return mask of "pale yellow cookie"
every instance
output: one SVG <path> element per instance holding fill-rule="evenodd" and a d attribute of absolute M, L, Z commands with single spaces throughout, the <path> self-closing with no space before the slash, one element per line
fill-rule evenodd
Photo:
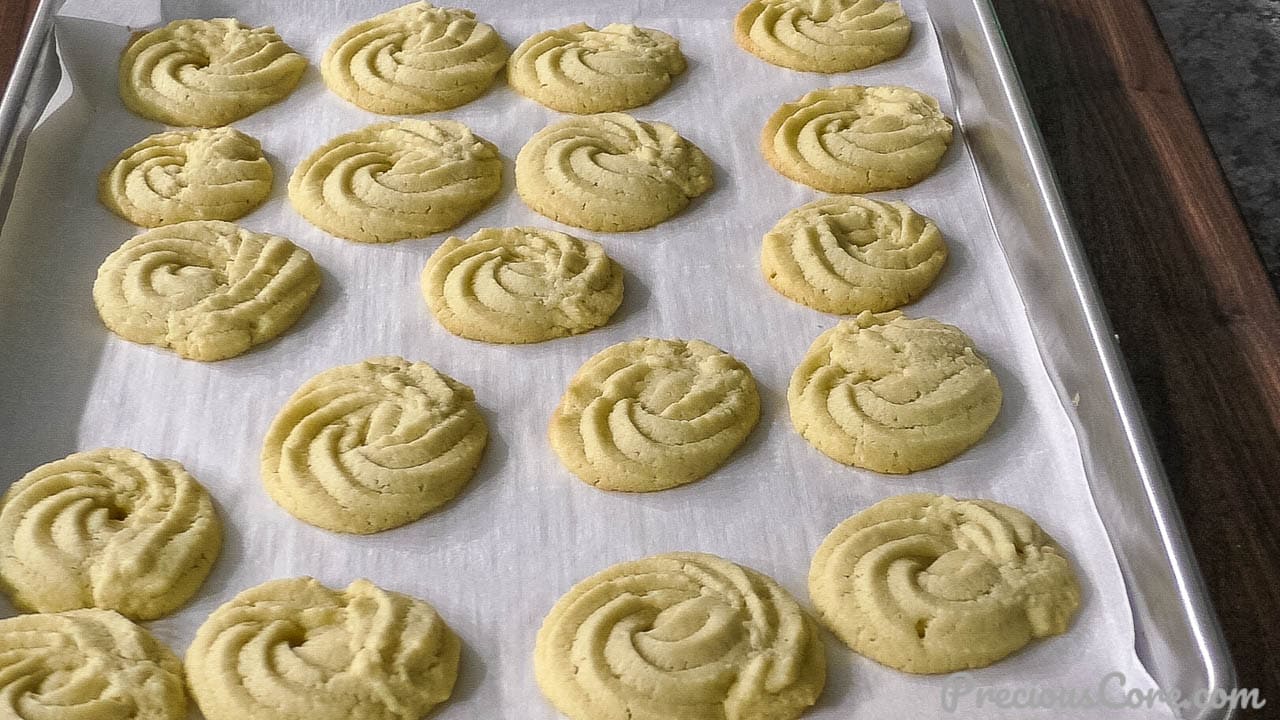
<path fill-rule="evenodd" d="M 53 612 L 92 607 L 114 610 L 135 619 L 146 620 L 166 615 L 188 602 L 205 579 L 221 549 L 221 525 L 208 494 L 179 463 L 169 460 L 156 460 L 129 449 L 100 449 L 75 454 L 35 469 L 13 484 L 0 500 L 0 585 L 17 607 L 30 611 Z"/>
<path fill-rule="evenodd" d="M 664 123 L 639 121 L 623 112 L 570 118 L 551 125 L 536 133 L 519 152 L 516 164 L 516 191 L 534 211 L 559 222 L 591 230 L 619 232 L 643 229 L 658 224 L 684 209 L 692 199 L 708 191 L 713 185 L 711 163 L 702 151 Z"/>
<path fill-rule="evenodd" d="M 324 371 L 306 382 L 279 411 L 266 436 L 261 455 L 261 474 L 269 495 L 294 517 L 330 531 L 367 534 L 399 526 L 419 518 L 453 498 L 470 479 L 481 458 L 488 436 L 487 426 L 476 405 L 471 389 L 423 363 L 412 363 L 399 357 L 381 357 Z"/>
<path fill-rule="evenodd" d="M 53 614 L 26 614 L 0 620 L 0 716 L 8 720 L 184 720 L 187 716 L 187 702 L 183 682 L 183 668 L 177 657 L 145 630 L 113 611 L 85 609 Z"/>
<path fill-rule="evenodd" d="M 250 28 L 233 19 L 177 19 L 164 27 L 135 35 L 120 60 L 118 83 L 120 96 L 127 108 L 144 117 L 173 126 L 222 126 L 247 116 L 289 95 L 300 81 L 308 61 L 291 49 L 271 27 Z"/>
<path fill-rule="evenodd" d="M 911 673 L 944 673 L 987 666 L 1022 648 L 1031 640 L 1065 633 L 1079 605 L 1080 591 L 1074 572 L 1060 548 L 1025 513 L 990 500 L 960 500 L 933 494 L 909 494 L 888 498 L 844 521 L 828 535 L 813 558 L 809 578 L 810 595 L 821 620 L 853 650 L 885 665 Z"/>
<path fill-rule="evenodd" d="M 605 324 L 622 302 L 623 272 L 598 243 L 539 228 L 483 228 L 467 239 L 449 238 L 430 256 L 421 278 L 422 292 L 433 314 L 448 331 L 465 338 L 498 343 L 532 343 L 584 332 Z"/>
<path fill-rule="evenodd" d="M 910 37 L 911 25 L 899 3 L 880 0 L 750 0 L 735 18 L 735 39 L 740 47 L 772 64 L 800 71 L 835 73 L 863 68 L 897 57 L 905 49 Z"/>
<path fill-rule="evenodd" d="M 182 130 L 155 134 L 125 150 L 99 177 L 99 200 L 117 215 L 137 225 L 155 227 L 191 220 L 235 220 L 247 214 L 266 200 L 271 191 L 273 172 L 257 140 L 230 127 Z"/>
<path fill-rule="evenodd" d="M 191 691 L 206 720 L 421 720 L 430 710 L 450 697 L 456 679 L 460 653 L 459 640 L 429 603 L 401 594 L 382 590 L 366 580 L 358 580 L 343 590 L 329 589 L 312 578 L 274 580 L 244 591 L 214 611 L 199 629 L 185 657 Z"/>
<path fill-rule="evenodd" d="M 548 438 L 562 462 L 583 481 L 602 489 L 635 492 L 658 491 L 698 480 L 718 468 L 745 439 L 760 418 L 760 400 L 753 375 L 740 361 L 706 342 L 643 338 L 611 346 L 592 357 L 576 372 L 550 422 Z"/>
<path fill-rule="evenodd" d="M 186 358 L 211 362 L 236 356 L 283 333 L 303 314 L 320 284 L 322 274 L 308 252 L 282 237 L 249 231 L 223 221 L 191 221 L 153 229 L 128 240 L 108 257 L 100 268 L 93 289 L 94 302 L 103 321 L 111 331 L 130 341 L 171 349 Z"/>
<path fill-rule="evenodd" d="M 781 105 L 764 126 L 761 143 L 765 158 L 778 172 L 795 181 L 830 193 L 863 193 L 909 187 L 933 173 L 952 140 L 952 124 L 942 113 L 936 99 L 909 88 L 897 86 L 845 86 L 812 91 L 797 101 Z"/>
<path fill-rule="evenodd" d="M 762 271 L 772 287 L 788 298 L 821 311 L 840 314 L 887 311 L 918 299 L 931 285 L 947 259 L 947 247 L 935 223 L 901 202 L 886 202 L 858 196 L 838 196 L 815 200 L 787 213 L 764 238 L 761 255 Z"/>
<path fill-rule="evenodd" d="M 617 564 L 577 584 L 556 603 L 538 631 L 534 656 L 535 675 L 540 689 L 562 715 L 577 720 L 791 720 L 815 703 L 827 679 L 825 651 L 816 626 L 792 597 L 771 578 L 718 557 L 702 553 L 678 552 Z"/>
<path fill-rule="evenodd" d="M 501 188 L 502 163 L 496 147 L 456 121 L 403 120 L 376 124 L 335 137 L 313 153 L 296 168 L 289 182 L 289 198 L 299 214 L 328 233 L 352 240 L 375 243 L 423 237 L 452 228 L 482 208 Z"/>
<path fill-rule="evenodd" d="M 426 2 L 415 2 L 357 23 L 337 37 L 324 54 L 321 69 L 325 83 L 335 94 L 365 110 L 382 114 L 409 115 L 451 109 L 479 97 L 491 84 L 507 59 L 507 47 L 493 27 L 476 20 L 474 13 L 466 10 L 435 7 Z"/>
<path fill-rule="evenodd" d="M 611 24 L 597 30 L 586 24 L 580 23 L 559 29 L 542 32 L 528 38 L 513 52 L 507 70 L 508 83 L 519 93 L 555 110 L 581 114 L 618 111 L 646 105 L 667 89 L 673 78 L 685 70 L 686 63 L 677 40 L 663 31 L 626 24 Z"/>
<path fill-rule="evenodd" d="M 877 314 L 867 312 L 843 321 L 817 338 L 792 376 L 787 394 L 791 419 L 798 432 L 816 448 L 838 462 L 885 473 L 907 473 L 934 467 L 955 457 L 978 442 L 996 418 L 1003 398 L 996 377 L 975 350 L 971 339 L 957 328 L 929 318 L 912 319 L 894 311 Z"/>

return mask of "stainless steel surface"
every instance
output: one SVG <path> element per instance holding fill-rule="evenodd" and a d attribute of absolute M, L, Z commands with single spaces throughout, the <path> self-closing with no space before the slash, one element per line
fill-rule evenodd
<path fill-rule="evenodd" d="M 51 30 L 55 0 L 41 0 L 26 36 L 14 67 L 8 87 L 0 104 L 0 225 L 7 214 L 24 151 L 26 139 L 56 89 L 61 73 Z"/>
<path fill-rule="evenodd" d="M 1093 494 L 1125 577 L 1136 628 L 1138 652 L 1160 686 L 1183 691 L 1231 689 L 1236 675 L 1206 595 L 1173 500 L 1082 251 L 1063 204 L 1039 134 L 993 12 L 986 0 L 932 4 L 930 8 L 952 73 L 958 119 L 970 141 L 992 221 L 1017 282 L 1045 364 L 1076 426 Z M 7 214 L 26 139 L 56 89 L 61 76 L 51 32 L 54 0 L 42 0 L 0 109 L 0 218 Z M 1227 711 L 1210 709 L 1190 717 L 1218 720 L 1229 717 Z"/>
<path fill-rule="evenodd" d="M 993 222 L 1022 295 L 1042 356 L 1076 426 L 1094 497 L 1124 573 L 1134 615 L 1138 652 L 1159 685 L 1188 693 L 1231 689 L 1235 684 L 1235 672 L 1166 479 L 1081 246 L 1064 205 L 1035 120 L 988 0 L 936 4 L 934 18 L 953 72 L 958 118 L 971 144 Z M 1219 719 L 1230 717 L 1229 710 L 1208 708 L 1190 718 Z"/>

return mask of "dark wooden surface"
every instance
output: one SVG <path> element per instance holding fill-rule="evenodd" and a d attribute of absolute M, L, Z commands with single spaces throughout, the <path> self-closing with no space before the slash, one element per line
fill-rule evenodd
<path fill-rule="evenodd" d="M 33 14 L 37 2 L 33 0 L 0 0 L 0 85 L 6 84 L 24 34 Z"/>
<path fill-rule="evenodd" d="M 1261 688 L 1270 703 L 1262 717 L 1280 717 L 1280 522 L 1280 308 L 1144 0 L 994 0 L 1000 18 L 1133 375 L 1240 673 L 1240 686 Z M 0 82 L 6 81 L 35 0 L 0 0 Z"/>

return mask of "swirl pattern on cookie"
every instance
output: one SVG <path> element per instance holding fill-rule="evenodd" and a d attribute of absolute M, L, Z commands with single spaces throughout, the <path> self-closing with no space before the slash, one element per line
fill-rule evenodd
<path fill-rule="evenodd" d="M 787 213 L 764 238 L 761 258 L 763 272 L 772 287 L 788 298 L 821 311 L 840 314 L 887 311 L 918 299 L 929 288 L 947 259 L 947 247 L 935 223 L 901 202 L 886 202 L 858 196 L 843 196 L 818 199 Z"/>
<path fill-rule="evenodd" d="M 188 716 L 182 665 L 173 653 L 141 627 L 114 612 L 96 609 L 86 609 L 57 613 L 24 614 L 0 620 L 0 716 L 17 720 L 183 720 Z"/>
<path fill-rule="evenodd" d="M 0 501 L 0 584 L 18 608 L 44 613 L 92 607 L 114 610 L 134 619 L 145 620 L 168 614 L 190 600 L 209 572 L 221 548 L 221 527 L 209 495 L 177 461 L 157 460 L 128 449 L 101 449 L 78 453 L 35 469 L 13 484 Z"/>
<path fill-rule="evenodd" d="M 207 720 L 420 720 L 434 707 L 449 698 L 456 679 L 461 642 L 429 603 L 382 589 L 365 580 L 358 580 L 343 590 L 331 590 L 310 577 L 270 581 L 243 592 L 214 611 L 200 628 L 185 657 L 191 691 Z"/>
<path fill-rule="evenodd" d="M 778 172 L 795 181 L 830 193 L 862 193 L 908 187 L 932 174 L 952 140 L 952 123 L 942 114 L 936 99 L 909 88 L 897 86 L 845 86 L 812 91 L 796 102 L 784 104 L 770 118 L 764 127 L 761 143 L 765 158 Z"/>
<path fill-rule="evenodd" d="M 155 134 L 125 150 L 101 175 L 99 181 L 99 198 L 104 205 L 126 220 L 145 227 L 156 227 L 191 220 L 236 220 L 260 205 L 270 195 L 273 173 L 257 140 L 228 126 L 209 129 L 182 130 Z"/>
<path fill-rule="evenodd" d="M 538 633 L 534 658 L 535 676 L 544 695 L 570 720 L 746 720 L 752 718 L 791 720 L 816 701 L 826 681 L 826 655 L 815 625 L 786 591 L 768 577 L 713 555 L 680 551 L 617 564 L 577 584 L 555 604 Z"/>
<path fill-rule="evenodd" d="M 910 37 L 911 25 L 899 3 L 880 0 L 751 0 L 735 18 L 735 38 L 740 47 L 773 64 L 800 71 L 834 73 L 860 69 L 894 58 L 903 52 Z"/>
<path fill-rule="evenodd" d="M 431 256 L 422 275 L 422 291 L 433 314 L 449 332 L 471 339 L 499 343 L 531 343 L 581 333 L 605 324 L 622 301 L 623 272 L 598 243 L 539 228 L 483 228 L 467 239 L 449 238 Z"/>
<path fill-rule="evenodd" d="M 361 242 L 380 243 L 427 236 L 453 227 L 482 208 L 501 188 L 502 164 L 497 148 L 460 123 L 452 121 L 403 120 L 376 124 L 335 137 L 312 154 L 295 169 L 289 184 L 289 197 L 295 209 L 310 222 L 333 235 Z"/>
<path fill-rule="evenodd" d="M 262 478 L 271 497 L 292 515 L 315 526 L 337 532 L 368 534 L 414 521 L 453 498 L 470 479 L 481 458 L 488 436 L 487 426 L 476 405 L 471 389 L 423 363 L 412 363 L 399 357 L 382 357 L 326 370 L 307 381 L 288 401 L 273 421 L 264 442 L 261 459 Z"/>
<path fill-rule="evenodd" d="M 210 127 L 224 125 L 247 116 L 289 95 L 299 82 L 308 62 L 291 49 L 271 27 L 250 28 L 233 19 L 184 19 L 171 22 L 164 27 L 137 35 L 126 49 L 119 65 L 119 92 L 125 105 L 138 115 L 170 125 Z"/>
<path fill-rule="evenodd" d="M 687 206 L 691 199 L 708 191 L 713 183 L 710 161 L 702 151 L 664 123 L 639 121 L 621 112 L 572 118 L 550 125 L 533 136 L 519 152 L 516 164 L 516 191 L 534 211 L 559 222 L 590 230 L 619 232 L 643 229 L 661 223 Z"/>
<path fill-rule="evenodd" d="M 111 331 L 130 341 L 171 349 L 186 358 L 211 362 L 236 356 L 283 333 L 302 315 L 321 283 L 321 272 L 309 253 L 283 237 L 250 231 L 223 221 L 191 221 L 152 229 L 130 239 L 108 257 L 99 269 L 92 294 L 101 318 Z"/>
<path fill-rule="evenodd" d="M 517 92 L 555 110 L 581 114 L 619 111 L 647 104 L 667 89 L 673 77 L 685 71 L 686 63 L 677 40 L 663 31 L 624 24 L 611 24 L 597 30 L 586 24 L 580 23 L 559 29 L 542 32 L 528 38 L 513 53 L 507 70 L 508 82 Z"/>
<path fill-rule="evenodd" d="M 507 59 L 507 47 L 493 27 L 476 20 L 474 13 L 466 10 L 435 7 L 426 2 L 415 2 L 357 23 L 336 38 L 325 53 L 320 67 L 326 84 L 338 96 L 366 110 L 382 114 L 411 115 L 454 108 L 477 98 L 490 86 Z"/>
<path fill-rule="evenodd" d="M 995 420 L 1003 399 L 997 379 L 984 360 L 976 353 L 971 339 L 957 328 L 929 318 L 907 318 L 899 311 L 874 314 L 867 312 L 845 320 L 816 339 L 793 374 L 787 394 L 793 425 L 810 444 L 839 462 L 885 473 L 907 473 L 941 465 L 977 443 Z"/>
<path fill-rule="evenodd" d="M 1065 633 L 1080 603 L 1080 591 L 1073 570 L 1060 548 L 1022 511 L 988 500 L 960 500 L 932 494 L 909 494 L 888 498 L 844 521 L 828 535 L 813 558 L 809 579 L 810 593 L 821 620 L 852 649 L 880 663 L 911 673 L 943 673 L 988 666 L 1036 639 Z"/>
<path fill-rule="evenodd" d="M 552 417 L 549 429 L 550 442 L 563 463 L 583 481 L 603 489 L 633 492 L 657 491 L 699 480 L 719 467 L 745 439 L 759 419 L 760 400 L 753 376 L 743 363 L 707 342 L 642 338 L 608 347 L 587 361 L 576 373 Z"/>

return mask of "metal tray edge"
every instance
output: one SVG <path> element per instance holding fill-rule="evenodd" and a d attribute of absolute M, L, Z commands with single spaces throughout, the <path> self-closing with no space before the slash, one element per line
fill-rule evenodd
<path fill-rule="evenodd" d="M 974 0 L 987 49 L 997 68 L 1023 146 L 1030 161 L 1033 177 L 1050 219 L 1058 245 L 1070 273 L 1070 278 L 1122 425 L 1147 498 L 1153 510 L 1161 542 L 1170 561 L 1179 599 L 1195 638 L 1206 672 L 1207 691 L 1230 691 L 1236 684 L 1237 674 L 1192 549 L 1174 497 L 1107 314 L 1077 231 L 1072 223 L 1038 125 L 990 0 Z M 1204 711 L 1199 720 L 1226 720 L 1237 716 L 1230 708 Z"/>
<path fill-rule="evenodd" d="M 0 226 L 7 215 L 23 154 L 23 145 L 51 96 L 54 88 L 49 88 L 48 96 L 34 100 L 29 97 L 36 70 L 47 49 L 52 49 L 52 27 L 56 0 L 41 0 L 25 36 L 6 89 L 0 103 Z"/>

